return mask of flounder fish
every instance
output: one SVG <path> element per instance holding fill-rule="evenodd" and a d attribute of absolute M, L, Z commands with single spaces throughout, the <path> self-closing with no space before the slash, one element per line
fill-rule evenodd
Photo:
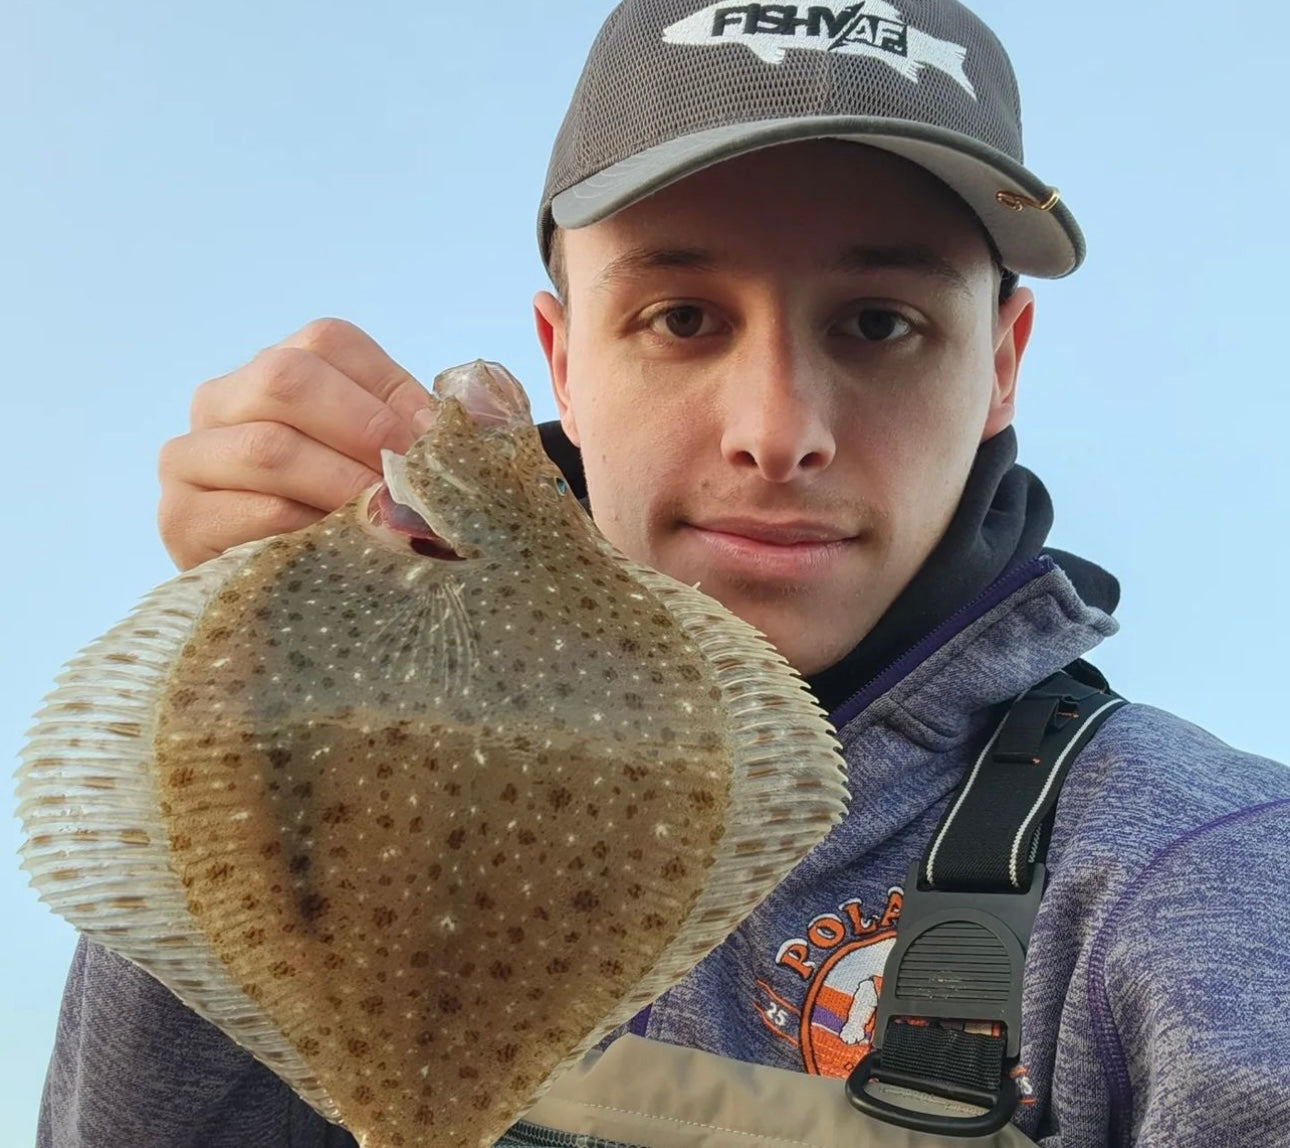
<path fill-rule="evenodd" d="M 90 938 L 135 962 L 270 1068 L 324 1117 L 349 1129 L 364 1147 L 491 1145 L 571 1063 L 679 979 L 724 938 L 842 816 L 848 795 L 834 734 L 802 683 L 761 635 L 697 590 L 627 559 L 602 537 L 544 453 L 521 386 L 498 365 L 478 362 L 442 373 L 434 384 L 435 423 L 405 454 L 384 456 L 384 482 L 308 529 L 235 548 L 151 592 L 130 616 L 70 662 L 38 715 L 17 776 L 25 868 L 44 901 Z"/>

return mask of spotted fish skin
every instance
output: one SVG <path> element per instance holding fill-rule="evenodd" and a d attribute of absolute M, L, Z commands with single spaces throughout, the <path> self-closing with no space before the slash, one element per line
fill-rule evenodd
<path fill-rule="evenodd" d="M 367 528 L 362 500 L 314 527 L 268 545 L 217 595 L 176 663 L 158 724 L 157 763 L 173 850 L 193 911 L 226 966 L 307 1059 L 352 1128 L 387 1111 L 405 1114 L 404 1139 L 456 1110 L 470 1123 L 497 1106 L 521 1105 L 553 1068 L 550 1050 L 579 1042 L 652 965 L 657 944 L 676 935 L 698 893 L 723 825 L 728 783 L 716 685 L 701 655 L 655 595 L 637 585 L 609 552 L 528 433 L 511 458 L 479 457 L 479 507 L 460 506 L 442 534 L 478 552 L 469 562 L 440 562 Z M 435 450 L 452 454 L 452 479 L 429 474 L 420 490 L 465 500 L 472 423 L 459 407 L 441 413 Z M 502 1019 L 488 1015 L 499 991 L 519 1001 Z"/>
<path fill-rule="evenodd" d="M 252 546 L 187 585 L 190 607 L 162 594 L 143 621 L 165 608 L 180 616 L 138 720 L 125 702 L 112 737 L 140 747 L 123 770 L 147 807 L 123 829 L 165 843 L 164 866 L 188 932 L 121 947 L 270 1065 L 325 1115 L 346 1125 L 366 1148 L 492 1143 L 561 1067 L 699 960 L 842 813 L 837 753 L 817 710 L 766 643 L 703 596 L 628 561 L 602 538 L 543 452 L 522 391 L 499 367 L 476 363 L 439 376 L 437 421 L 403 458 L 386 458 L 388 493 L 426 527 L 423 541 L 384 524 L 369 491 L 311 528 Z M 60 744 L 47 718 L 26 763 L 42 829 L 75 823 L 79 799 L 48 791 Z M 28 866 L 59 891 L 71 880 L 45 830 Z M 187 945 L 233 986 L 216 1003 L 181 957 Z M 128 675 L 136 622 L 94 657 L 117 657 Z M 112 944 L 128 909 L 117 904 L 100 939 Z M 97 928 L 106 906 L 80 901 Z M 104 669 L 99 660 L 83 669 L 76 685 Z M 102 705 L 87 709 L 102 735 Z"/>

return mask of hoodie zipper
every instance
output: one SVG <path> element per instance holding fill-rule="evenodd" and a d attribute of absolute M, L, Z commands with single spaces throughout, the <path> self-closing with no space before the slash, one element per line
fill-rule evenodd
<path fill-rule="evenodd" d="M 879 697 L 889 690 L 919 665 L 976 621 L 1031 581 L 1053 570 L 1056 565 L 1051 557 L 1039 555 L 1007 571 L 898 658 L 832 712 L 828 717 L 835 729 L 840 730 Z"/>

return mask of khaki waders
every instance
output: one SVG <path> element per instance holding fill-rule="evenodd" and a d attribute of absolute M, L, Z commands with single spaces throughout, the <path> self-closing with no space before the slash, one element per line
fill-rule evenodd
<path fill-rule="evenodd" d="M 557 1082 L 500 1142 L 498 1148 L 561 1146 L 568 1148 L 913 1148 L 1034 1148 L 1034 1143 L 1010 1124 L 985 1137 L 968 1138 L 919 1132 L 884 1123 L 854 1109 L 846 1097 L 843 1080 L 731 1060 L 708 1053 L 625 1034 L 602 1053 L 592 1053 Z M 982 1110 L 906 1090 L 889 1088 L 885 1094 L 898 1105 L 955 1116 L 973 1115 Z"/>

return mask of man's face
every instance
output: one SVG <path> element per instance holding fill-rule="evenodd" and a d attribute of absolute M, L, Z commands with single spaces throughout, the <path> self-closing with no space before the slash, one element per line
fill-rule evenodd
<path fill-rule="evenodd" d="M 546 292 L 536 298 L 539 334 L 547 351 L 563 428 L 582 451 L 593 515 L 603 533 L 626 554 L 700 588 L 764 632 L 798 670 L 809 675 L 835 663 L 869 631 L 924 562 L 952 517 L 979 443 L 1009 425 L 1017 363 L 1029 332 L 1032 304 L 1025 290 L 999 308 L 996 275 L 980 226 L 955 197 L 921 170 L 884 153 L 839 141 L 770 148 L 700 172 L 593 226 L 563 233 L 568 310 Z"/>

